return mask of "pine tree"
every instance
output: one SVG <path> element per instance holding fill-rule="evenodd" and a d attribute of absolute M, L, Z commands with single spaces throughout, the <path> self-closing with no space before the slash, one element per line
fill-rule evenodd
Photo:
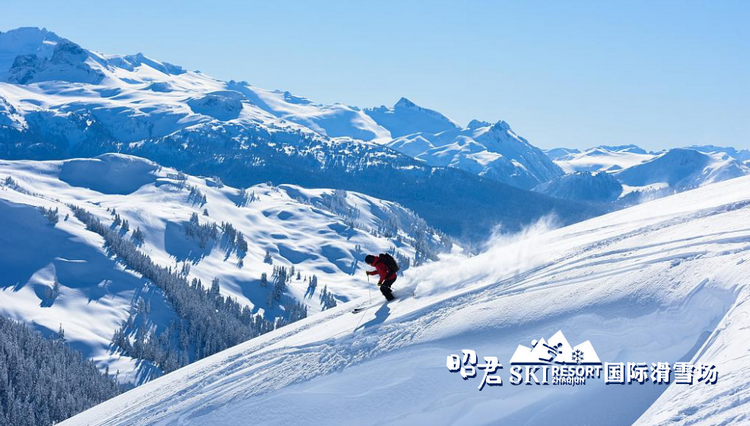
<path fill-rule="evenodd" d="M 61 324 L 57 335 L 50 339 L 45 339 L 40 333 L 31 330 L 24 324 L 0 317 L 0 425 L 48 426 L 62 421 L 71 416 L 118 394 L 120 390 L 115 378 L 99 372 L 95 364 L 67 345 L 64 336 L 64 331 Z"/>
<path fill-rule="evenodd" d="M 248 245 L 242 232 L 238 232 L 237 235 L 236 240 L 236 244 L 238 252 L 238 256 L 243 257 L 248 250 Z"/>
<path fill-rule="evenodd" d="M 55 209 L 40 207 L 39 209 L 44 217 L 47 219 L 50 224 L 54 226 L 58 223 L 59 219 L 59 209 L 56 207 Z"/>
<path fill-rule="evenodd" d="M 213 278 L 211 288 L 209 292 L 209 297 L 214 298 L 216 298 L 220 296 L 220 288 L 219 279 L 217 278 Z"/>
<path fill-rule="evenodd" d="M 145 239 L 144 235 L 140 228 L 141 227 L 137 227 L 133 233 L 132 237 L 135 242 L 138 244 L 136 245 L 141 245 L 144 243 L 144 239 Z"/>
<path fill-rule="evenodd" d="M 52 300 L 56 299 L 59 295 L 61 290 L 60 288 L 60 284 L 57 276 L 55 276 L 54 279 L 52 287 L 48 288 L 47 289 L 48 292 L 47 297 L 48 299 Z"/>

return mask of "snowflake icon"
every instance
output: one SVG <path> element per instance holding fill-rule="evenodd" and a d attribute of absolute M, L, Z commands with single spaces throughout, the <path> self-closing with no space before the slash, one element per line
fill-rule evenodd
<path fill-rule="evenodd" d="M 582 360 L 583 362 L 584 355 L 582 350 L 578 349 L 574 351 L 574 352 L 572 355 L 573 359 L 577 364 L 581 364 Z"/>

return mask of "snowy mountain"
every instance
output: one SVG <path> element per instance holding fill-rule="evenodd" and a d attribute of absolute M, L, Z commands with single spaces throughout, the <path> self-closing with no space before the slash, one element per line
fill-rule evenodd
<path fill-rule="evenodd" d="M 581 151 L 576 149 L 559 148 L 547 150 L 546 154 L 560 167 L 567 173 L 584 172 L 598 172 L 603 171 L 612 172 L 628 168 L 650 160 L 654 158 L 656 154 L 644 150 L 636 145 L 608 146 L 604 145 Z"/>
<path fill-rule="evenodd" d="M 464 128 L 439 112 L 419 106 L 410 100 L 402 97 L 393 107 L 382 106 L 363 110 L 338 104 L 330 106 L 316 104 L 307 99 L 294 96 L 287 92 L 269 91 L 248 86 L 237 89 L 266 111 L 276 116 L 305 126 L 318 133 L 332 137 L 360 139 L 375 142 L 417 159 L 430 166 L 450 167 L 526 189 L 560 175 L 560 171 L 542 152 L 512 131 L 507 123 L 500 121 L 494 125 L 476 120 Z"/>
<path fill-rule="evenodd" d="M 696 150 L 701 152 L 708 153 L 724 153 L 736 160 L 746 164 L 750 161 L 750 150 L 744 149 L 736 149 L 732 147 L 722 147 L 711 145 L 694 146 L 696 145 L 687 147 L 687 148 Z"/>
<path fill-rule="evenodd" d="M 351 192 L 261 184 L 241 190 L 223 185 L 219 179 L 188 176 L 137 157 L 113 154 L 93 158 L 62 161 L 0 161 L 0 315 L 29 323 L 48 335 L 62 326 L 70 345 L 114 374 L 118 370 L 122 382 L 142 383 L 161 373 L 152 362 L 140 363 L 110 345 L 116 330 L 124 325 L 131 338 L 148 331 L 158 336 L 181 316 L 167 295 L 113 247 L 113 243 L 82 222 L 74 207 L 85 210 L 157 264 L 182 273 L 187 281 L 199 279 L 207 289 L 216 278 L 221 292 L 272 324 L 299 318 L 301 305 L 309 315 L 376 291 L 363 275 L 363 254 L 392 250 L 404 269 L 435 257 L 438 252 L 452 249 L 450 240 L 408 210 L 396 204 Z M 288 279 L 279 284 L 279 266 Z"/>
<path fill-rule="evenodd" d="M 494 124 L 473 120 L 467 128 L 447 127 L 435 133 L 423 131 L 398 137 L 385 145 L 432 166 L 457 168 L 481 176 L 502 182 L 519 188 L 530 189 L 539 184 L 561 176 L 563 172 L 543 152 L 515 133 L 506 122 L 500 121 Z M 398 103 L 393 110 L 398 111 Z"/>
<path fill-rule="evenodd" d="M 439 112 L 418 106 L 408 99 L 402 98 L 391 108 L 384 106 L 365 110 L 365 113 L 381 126 L 387 129 L 392 139 L 417 133 L 437 134 L 445 131 L 458 129 L 460 126 Z"/>
<path fill-rule="evenodd" d="M 603 201 L 617 201 L 619 205 L 625 206 L 705 185 L 750 174 L 750 166 L 744 163 L 744 150 L 709 146 L 671 149 L 660 153 L 648 152 L 634 145 L 623 146 L 601 146 L 582 151 L 560 148 L 546 151 L 547 155 L 569 174 L 537 186 L 536 191 L 555 197 L 576 200 Z M 605 190 L 603 185 L 605 179 L 611 181 Z M 618 190 L 615 179 L 622 185 Z M 620 198 L 614 197 L 615 192 Z M 604 176 L 603 172 L 611 176 Z M 598 180 L 592 177 L 599 176 Z"/>
<path fill-rule="evenodd" d="M 351 306 L 369 305 L 367 296 L 247 342 L 139 387 L 66 421 L 64 425 L 241 424 L 298 424 L 302 415 L 306 424 L 505 424 L 524 425 L 577 424 L 702 425 L 747 423 L 750 386 L 747 318 L 750 314 L 749 263 L 747 217 L 750 212 L 750 177 L 743 177 L 671 196 L 552 231 L 539 224 L 516 238 L 499 239 L 484 253 L 468 259 L 456 254 L 436 264 L 409 270 L 395 290 L 400 299 L 388 304 L 376 304 L 357 316 L 350 313 Z M 687 363 L 716 367 L 718 378 L 714 385 L 698 381 L 699 367 L 693 384 L 654 384 L 648 377 L 643 385 L 605 385 L 602 379 L 589 379 L 580 386 L 511 385 L 509 360 L 519 345 L 539 344 L 540 337 L 553 341 L 560 330 L 571 346 L 587 352 L 592 347 L 602 362 Z M 503 366 L 496 372 L 503 384 L 478 390 L 484 370 L 465 380 L 450 371 L 450 355 L 475 349 L 479 361 L 495 355 Z"/>
<path fill-rule="evenodd" d="M 750 168 L 742 163 L 723 153 L 708 154 L 689 149 L 676 148 L 668 151 L 651 160 L 614 173 L 614 176 L 624 184 L 630 187 L 662 186 L 667 187 L 674 191 L 681 191 L 750 174 Z"/>
<path fill-rule="evenodd" d="M 334 138 L 338 137 L 358 139 L 365 141 L 382 141 L 390 139 L 390 132 L 381 126 L 369 115 L 357 108 L 339 104 L 329 105 L 317 104 L 307 98 L 296 96 L 286 91 L 272 91 L 259 88 L 243 83 L 230 82 L 230 87 L 242 93 L 251 102 L 267 112 L 281 119 L 287 120 L 304 126 L 320 134 Z"/>
<path fill-rule="evenodd" d="M 605 172 L 592 173 L 590 172 L 577 172 L 562 176 L 541 184 L 534 188 L 534 191 L 549 195 L 553 197 L 573 200 L 595 202 L 612 202 L 617 200 L 623 192 L 623 188 L 620 182 L 610 174 Z"/>
<path fill-rule="evenodd" d="M 581 150 L 574 148 L 570 148 L 558 147 L 560 148 L 543 149 L 543 151 L 551 160 L 555 161 L 567 156 L 581 153 Z"/>
<path fill-rule="evenodd" d="M 457 129 L 454 123 L 441 115 L 402 100 L 392 109 L 363 110 L 342 105 L 320 105 L 285 92 L 258 89 L 242 82 L 220 80 L 164 62 L 154 60 L 142 55 L 106 55 L 85 49 L 46 30 L 24 28 L 0 34 L 0 158 L 45 160 L 95 156 L 112 151 L 137 155 L 194 175 L 217 176 L 234 187 L 245 187 L 269 181 L 315 187 L 347 189 L 398 202 L 455 237 L 476 241 L 484 239 L 497 224 L 511 231 L 552 212 L 566 224 L 601 213 L 588 206 L 518 190 L 500 182 L 528 187 L 561 173 L 550 163 L 532 164 L 540 159 L 539 152 L 500 124 L 482 129 Z M 461 149 L 462 142 L 447 142 L 440 136 L 422 135 L 442 147 L 432 158 L 451 166 L 444 156 L 456 155 L 456 165 L 472 171 L 431 166 L 382 145 L 395 135 L 413 131 L 412 124 L 432 132 L 449 127 L 461 141 L 470 133 L 478 138 Z M 475 172 L 494 178 L 476 177 Z"/>
<path fill-rule="evenodd" d="M 6 32 L 0 32 L 0 76 L 3 80 L 7 80 L 5 74 L 13 65 L 17 57 L 27 57 L 33 55 L 40 59 L 47 59 L 51 58 L 55 46 L 62 39 L 55 34 L 45 29 L 29 28 L 20 28 L 15 30 Z"/>

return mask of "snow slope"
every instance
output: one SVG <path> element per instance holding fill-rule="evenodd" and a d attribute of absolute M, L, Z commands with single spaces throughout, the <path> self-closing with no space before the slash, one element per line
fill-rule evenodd
<path fill-rule="evenodd" d="M 113 333 L 127 318 L 134 298 L 140 297 L 150 302 L 157 313 L 152 319 L 152 327 L 161 331 L 174 316 L 170 307 L 166 305 L 160 292 L 149 285 L 137 275 L 121 268 L 102 248 L 103 242 L 99 236 L 84 232 L 80 224 L 62 220 L 54 228 L 31 206 L 24 202 L 26 197 L 2 189 L 0 197 L 0 268 L 3 272 L 0 281 L 0 314 L 31 325 L 48 337 L 62 326 L 71 345 L 86 357 L 94 360 L 101 369 L 108 367 L 113 374 L 119 370 L 121 382 L 139 383 L 150 379 L 156 373 L 146 364 L 138 367 L 132 358 L 111 355 L 109 348 Z M 54 203 L 43 200 L 35 200 L 34 204 L 52 207 Z M 53 296 L 55 281 L 60 283 L 59 295 Z"/>
<path fill-rule="evenodd" d="M 272 91 L 259 88 L 243 83 L 236 83 L 230 82 L 230 87 L 235 88 L 246 96 L 254 104 L 266 111 L 280 118 L 291 121 L 309 128 L 318 133 L 331 137 L 346 137 L 368 141 L 380 141 L 390 139 L 390 132 L 381 126 L 367 114 L 358 108 L 341 104 L 327 105 L 318 104 L 306 98 L 294 95 L 287 91 Z"/>
<path fill-rule="evenodd" d="M 410 270 L 398 284 L 396 302 L 375 305 L 359 316 L 349 313 L 350 307 L 369 304 L 366 297 L 247 342 L 135 389 L 66 421 L 66 425 L 298 424 L 303 417 L 305 424 L 633 424 L 740 424 L 749 422 L 750 380 L 747 324 L 750 268 L 750 230 L 745 226 L 750 209 L 750 177 L 742 177 L 671 196 L 552 231 L 543 222 L 514 238 L 499 238 L 484 253 L 466 260 L 455 254 L 438 264 Z M 582 386 L 513 386 L 508 383 L 508 362 L 518 345 L 554 335 L 560 329 L 572 344 L 589 341 L 603 362 L 691 362 L 715 364 L 720 373 L 717 384 L 605 386 L 600 380 Z M 504 385 L 477 390 L 480 378 L 464 380 L 446 370 L 446 357 L 464 349 L 475 349 L 480 357 L 496 355 L 505 367 L 500 372 Z"/>
<path fill-rule="evenodd" d="M 29 161 L 0 161 L 0 183 L 11 177 L 13 184 L 0 184 L 0 302 L 0 315 L 31 323 L 46 333 L 56 332 L 61 324 L 69 341 L 87 357 L 94 358 L 101 367 L 109 366 L 112 373 L 119 370 L 123 381 L 141 383 L 159 372 L 110 351 L 109 343 L 115 329 L 123 323 L 139 297 L 152 302 L 150 320 L 157 331 L 164 329 L 175 316 L 159 290 L 109 256 L 99 235 L 89 231 L 74 217 L 67 204 L 83 207 L 107 223 L 112 223 L 111 208 L 130 223 L 129 239 L 138 227 L 145 236 L 141 249 L 158 264 L 179 269 L 189 266 L 189 276 L 209 285 L 214 278 L 219 278 L 222 293 L 265 315 L 266 319 L 284 318 L 291 304 L 302 301 L 312 315 L 325 307 L 320 296 L 325 287 L 339 303 L 366 295 L 371 287 L 359 262 L 365 253 L 393 250 L 413 263 L 416 256 L 414 234 L 420 238 L 421 256 L 431 250 L 440 250 L 440 236 L 411 212 L 397 204 L 354 193 L 321 189 L 306 189 L 292 185 L 270 186 L 265 184 L 247 188 L 244 199 L 238 189 L 222 185 L 216 179 L 187 176 L 138 157 L 110 154 L 91 159 L 41 162 Z M 192 214 L 197 214 L 201 224 L 228 222 L 245 235 L 249 249 L 244 256 L 222 244 L 222 240 L 210 240 L 202 247 L 199 240 L 185 233 Z M 278 304 L 268 305 L 269 288 L 260 286 L 261 273 L 266 273 L 270 283 L 274 266 L 294 267 L 301 275 L 290 280 L 288 291 Z M 59 208 L 60 221 L 53 227 L 35 208 Z M 190 196 L 190 187 L 207 198 L 206 204 Z M 61 286 L 59 297 L 49 296 L 56 280 Z M 312 287 L 309 280 L 315 274 L 319 286 Z"/>

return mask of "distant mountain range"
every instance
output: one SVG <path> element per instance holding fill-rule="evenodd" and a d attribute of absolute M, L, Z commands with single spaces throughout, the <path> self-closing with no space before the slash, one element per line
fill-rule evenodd
<path fill-rule="evenodd" d="M 306 186 L 348 189 L 399 202 L 417 212 L 431 224 L 461 239 L 482 240 L 498 224 L 511 231 L 550 213 L 557 215 L 564 224 L 602 213 L 600 208 L 523 191 L 562 174 L 561 170 L 539 150 L 511 131 L 507 124 L 474 122 L 464 129 L 442 115 L 402 99 L 391 108 L 361 109 L 340 104 L 322 105 L 287 92 L 260 89 L 243 82 L 219 80 L 141 55 L 107 55 L 90 51 L 45 29 L 26 28 L 0 33 L 0 159 L 58 159 L 93 156 L 112 151 L 138 155 L 193 174 L 219 177 L 238 188 L 268 181 Z"/>
<path fill-rule="evenodd" d="M 594 172 L 605 171 L 612 172 L 624 169 L 644 162 L 652 159 L 658 154 L 649 152 L 635 145 L 611 146 L 607 146 L 603 145 L 585 150 L 566 148 L 556 148 L 545 151 L 550 158 L 567 173 L 582 172 Z"/>
<path fill-rule="evenodd" d="M 542 151 L 514 132 L 506 121 L 488 122 L 473 120 L 465 127 L 438 112 L 402 98 L 391 107 L 361 108 L 339 104 L 326 105 L 283 91 L 262 89 L 240 81 L 223 81 L 142 55 L 109 55 L 90 51 L 49 31 L 30 27 L 0 33 L 0 159 L 57 159 L 94 156 L 111 151 L 139 155 L 192 174 L 219 177 L 238 188 L 268 181 L 357 191 L 401 203 L 451 235 L 467 241 L 481 241 L 497 224 L 511 232 L 547 214 L 555 214 L 566 224 L 629 204 L 749 173 L 750 151 L 700 145 L 666 152 L 649 152 L 635 145 L 600 146 L 586 150 L 559 148 Z M 592 178 L 594 173 L 607 172 L 611 177 Z"/>
<path fill-rule="evenodd" d="M 676 148 L 659 152 L 649 152 L 634 145 L 620 146 L 601 146 L 582 151 L 576 149 L 558 148 L 545 151 L 567 174 L 537 186 L 534 190 L 551 196 L 573 200 L 601 202 L 617 202 L 627 205 L 725 180 L 750 174 L 750 151 L 710 146 L 693 146 L 686 148 Z"/>
<path fill-rule="evenodd" d="M 398 151 L 422 161 L 429 165 L 456 168 L 524 189 L 530 189 L 539 184 L 563 175 L 563 171 L 540 150 L 512 131 L 508 124 L 502 120 L 494 124 L 474 120 L 465 128 L 454 126 L 433 133 L 424 131 L 398 137 L 385 144 Z M 398 104 L 391 111 L 396 115 L 400 109 Z"/>

